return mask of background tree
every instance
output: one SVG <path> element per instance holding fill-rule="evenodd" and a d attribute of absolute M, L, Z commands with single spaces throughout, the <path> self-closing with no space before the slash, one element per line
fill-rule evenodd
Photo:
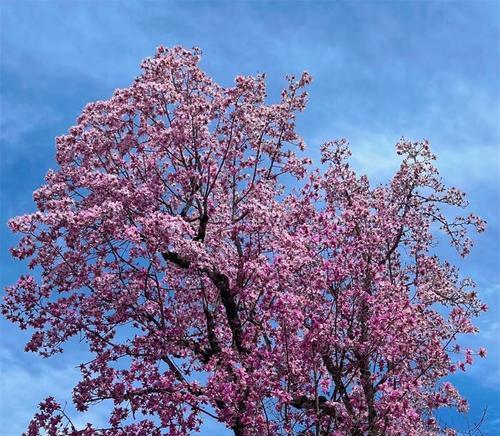
<path fill-rule="evenodd" d="M 486 307 L 478 301 L 472 280 L 460 280 L 457 269 L 432 254 L 438 226 L 450 237 L 451 242 L 464 257 L 472 244 L 466 233 L 468 225 L 483 231 L 484 223 L 476 216 L 448 219 L 448 206 L 466 207 L 464 193 L 442 185 L 427 142 L 400 141 L 396 146 L 403 162 L 390 183 L 372 188 L 365 176 L 358 177 L 348 164 L 349 151 L 345 140 L 330 142 L 321 147 L 325 172 L 309 170 L 310 160 L 294 154 L 305 147 L 294 128 L 295 113 L 304 110 L 309 74 L 290 78 L 278 104 L 267 104 L 264 77 L 237 77 L 232 88 L 219 87 L 198 68 L 199 50 L 159 48 L 154 58 L 142 62 L 143 73 L 129 88 L 117 90 L 110 100 L 89 104 L 68 134 L 57 138 L 58 170 L 48 172 L 45 185 L 33 194 L 39 211 L 10 220 L 11 229 L 23 235 L 11 254 L 20 259 L 30 258 L 29 268 L 40 271 L 39 277 L 25 275 L 7 291 L 2 310 L 8 319 L 35 332 L 25 349 L 49 356 L 60 351 L 67 340 L 78 335 L 95 357 L 80 366 L 82 378 L 73 391 L 73 402 L 79 411 L 108 399 L 113 405 L 108 428 L 77 428 L 54 398 L 46 399 L 29 425 L 28 434 L 173 434 L 195 432 L 206 415 L 223 423 L 237 435 L 288 434 L 345 435 L 453 434 L 453 429 L 441 429 L 434 415 L 438 407 L 451 406 L 466 411 L 467 405 L 450 382 L 442 382 L 443 377 L 472 363 L 474 353 L 484 356 L 485 351 L 460 350 L 456 335 L 476 332 L 470 320 Z"/>

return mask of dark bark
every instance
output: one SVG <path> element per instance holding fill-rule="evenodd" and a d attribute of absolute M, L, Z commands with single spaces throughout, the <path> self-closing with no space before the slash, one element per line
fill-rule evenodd
<path fill-rule="evenodd" d="M 226 275 L 214 270 L 204 268 L 200 270 L 205 273 L 220 292 L 221 300 L 225 309 L 228 323 L 232 333 L 233 343 L 238 352 L 247 355 L 248 351 L 243 344 L 243 332 L 240 318 L 239 318 L 237 306 L 234 296 L 231 291 L 230 286 L 229 279 Z M 176 252 L 163 252 L 162 255 L 165 261 L 169 261 L 184 269 L 189 269 L 191 262 L 181 257 Z"/>

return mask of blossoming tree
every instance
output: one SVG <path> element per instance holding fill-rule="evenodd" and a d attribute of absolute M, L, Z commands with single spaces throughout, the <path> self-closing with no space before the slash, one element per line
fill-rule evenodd
<path fill-rule="evenodd" d="M 204 419 L 218 420 L 238 435 L 437 435 L 454 430 L 441 428 L 434 412 L 445 405 L 465 410 L 467 406 L 451 383 L 441 379 L 473 362 L 473 355 L 486 352 L 460 349 L 456 335 L 477 331 L 470 320 L 486 307 L 478 301 L 472 280 L 461 280 L 455 267 L 432 254 L 437 232 L 442 229 L 462 256 L 469 251 L 468 226 L 483 231 L 484 223 L 474 215 L 450 220 L 449 206 L 466 207 L 464 194 L 442 184 L 427 141 L 397 143 L 401 166 L 388 184 L 372 187 L 365 176 L 358 177 L 348 163 L 349 151 L 345 140 L 328 143 L 321 147 L 323 170 L 310 170 L 310 161 L 295 153 L 305 148 L 293 125 L 296 113 L 304 110 L 309 74 L 290 79 L 277 104 L 267 104 L 264 77 L 237 77 L 233 87 L 225 88 L 215 83 L 198 68 L 200 53 L 179 48 L 159 49 L 154 57 L 143 62 L 142 73 L 129 88 L 117 90 L 110 100 L 89 104 L 68 134 L 57 138 L 57 170 L 48 172 L 45 185 L 34 193 L 38 212 L 10 220 L 10 228 L 23 236 L 11 253 L 18 259 L 28 259 L 34 275 L 24 275 L 7 291 L 2 308 L 5 318 L 34 332 L 25 349 L 46 356 L 63 351 L 63 344 L 75 336 L 87 345 L 94 358 L 80 366 L 81 380 L 73 390 L 73 404 L 82 412 L 107 400 L 113 405 L 108 424 L 78 428 L 52 396 L 42 402 L 27 431 L 27 435 L 181 435 L 196 432 Z"/>

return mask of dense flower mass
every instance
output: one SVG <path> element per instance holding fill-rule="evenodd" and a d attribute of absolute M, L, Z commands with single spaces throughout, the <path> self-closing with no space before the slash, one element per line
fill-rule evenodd
<path fill-rule="evenodd" d="M 34 275 L 24 275 L 7 292 L 2 308 L 4 317 L 34 332 L 25 349 L 46 356 L 62 351 L 64 343 L 77 335 L 95 356 L 80 366 L 81 380 L 73 390 L 73 402 L 81 413 L 107 399 L 113 406 L 107 426 L 78 428 L 53 397 L 44 401 L 28 427 L 27 435 L 183 435 L 196 432 L 204 419 L 218 420 L 239 435 L 452 435 L 454 430 L 441 428 L 434 412 L 441 407 L 467 408 L 467 403 L 444 377 L 473 363 L 474 355 L 486 356 L 486 350 L 462 350 L 456 340 L 459 334 L 477 332 L 471 319 L 487 308 L 479 302 L 472 280 L 460 278 L 457 268 L 432 254 L 439 230 L 448 235 L 452 244 L 464 257 L 470 249 L 469 227 L 482 231 L 485 224 L 475 215 L 450 219 L 450 206 L 466 207 L 465 194 L 442 184 L 427 141 L 400 141 L 395 149 L 401 157 L 401 167 L 387 184 L 373 187 L 365 176 L 358 176 L 349 164 L 349 149 L 344 139 L 322 145 L 322 170 L 311 170 L 309 159 L 299 157 L 304 145 L 294 126 L 295 115 L 304 109 L 310 76 L 290 77 L 278 103 L 267 104 L 264 76 L 235 78 L 234 86 L 226 88 L 214 83 L 199 67 L 200 51 L 161 48 L 142 64 L 142 73 L 129 88 L 117 90 L 109 100 L 89 104 L 67 135 L 57 138 L 57 170 L 48 172 L 45 185 L 34 193 L 37 212 L 10 220 L 10 228 L 23 236 L 11 255 L 28 261 Z"/>

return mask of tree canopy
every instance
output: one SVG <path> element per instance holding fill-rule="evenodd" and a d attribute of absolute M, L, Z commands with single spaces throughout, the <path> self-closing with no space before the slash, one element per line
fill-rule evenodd
<path fill-rule="evenodd" d="M 49 171 L 44 185 L 34 193 L 37 212 L 12 219 L 8 225 L 22 237 L 11 255 L 28 260 L 32 275 L 24 275 L 7 291 L 1 311 L 11 321 L 34 332 L 25 349 L 46 356 L 61 352 L 68 339 L 78 336 L 95 358 L 80 365 L 81 381 L 74 387 L 73 402 L 80 412 L 108 400 L 113 408 L 107 427 L 77 428 L 54 397 L 44 400 L 26 432 L 30 435 L 184 435 L 197 431 L 203 419 L 215 419 L 234 431 L 234 435 L 452 435 L 455 431 L 441 427 L 434 413 L 443 406 L 465 411 L 468 404 L 444 377 L 473 363 L 474 355 L 484 356 L 485 350 L 461 349 L 456 336 L 477 331 L 471 319 L 487 308 L 479 301 L 472 280 L 461 278 L 457 268 L 434 254 L 439 232 L 444 232 L 461 255 L 466 256 L 471 246 L 467 228 L 483 231 L 485 223 L 475 215 L 450 218 L 450 207 L 466 208 L 465 194 L 442 183 L 428 142 L 402 140 L 395 146 L 402 164 L 387 184 L 372 186 L 365 175 L 357 175 L 349 163 L 350 150 L 345 140 L 330 141 L 321 147 L 322 165 L 316 169 L 303 152 L 305 144 L 295 130 L 295 116 L 304 109 L 311 76 L 290 77 L 278 103 L 268 104 L 264 76 L 236 77 L 233 87 L 219 86 L 199 68 L 200 51 L 159 47 L 155 56 L 142 62 L 142 73 L 129 88 L 117 90 L 109 100 L 89 104 L 67 134 L 57 138 L 57 169 Z"/>

